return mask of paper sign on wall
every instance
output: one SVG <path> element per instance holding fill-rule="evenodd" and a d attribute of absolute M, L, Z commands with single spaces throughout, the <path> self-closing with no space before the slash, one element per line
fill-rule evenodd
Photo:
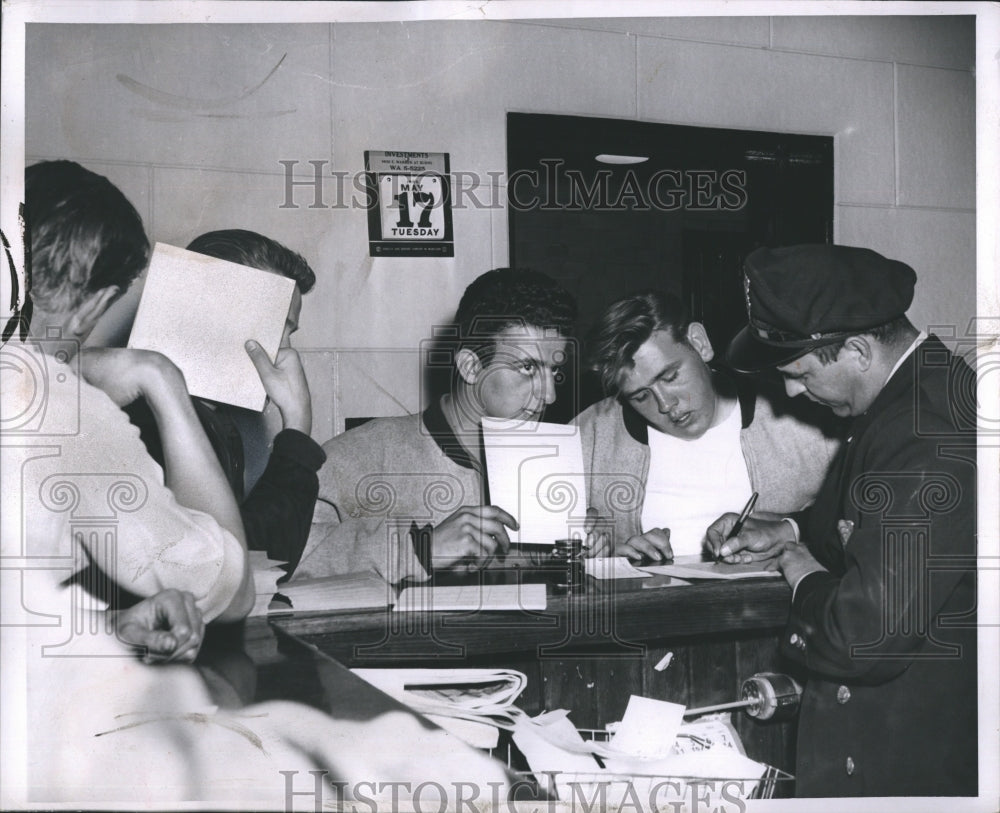
<path fill-rule="evenodd" d="M 292 279 L 157 242 L 152 254 L 144 288 L 127 347 L 159 351 L 172 360 L 183 373 L 191 395 L 259 411 L 264 409 L 266 394 L 258 374 L 245 349 L 245 341 L 255 339 L 273 362 L 279 347 L 295 286 Z"/>
<path fill-rule="evenodd" d="M 451 210 L 449 154 L 443 153 L 365 151 L 365 159 L 368 196 L 368 216 L 370 256 L 423 256 L 454 257 Z"/>

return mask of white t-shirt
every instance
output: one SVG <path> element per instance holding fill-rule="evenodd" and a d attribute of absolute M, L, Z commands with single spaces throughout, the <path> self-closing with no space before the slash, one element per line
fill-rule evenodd
<path fill-rule="evenodd" d="M 642 532 L 655 528 L 669 528 L 671 545 L 675 556 L 702 552 L 706 528 L 723 513 L 741 511 L 752 493 L 752 489 L 740 441 L 741 421 L 740 411 L 734 403 L 729 415 L 699 438 L 694 440 L 676 438 L 650 427 L 648 434 L 650 462 L 642 513 Z"/>

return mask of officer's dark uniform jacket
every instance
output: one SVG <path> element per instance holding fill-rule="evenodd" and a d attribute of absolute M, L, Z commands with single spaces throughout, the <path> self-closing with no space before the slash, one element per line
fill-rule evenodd
<path fill-rule="evenodd" d="M 782 645 L 783 653 L 806 669 L 807 679 L 799 721 L 796 796 L 886 796 L 977 795 L 977 698 L 974 558 L 976 553 L 975 394 L 973 371 L 931 335 L 902 363 L 865 414 L 857 418 L 813 506 L 800 517 L 803 541 L 829 572 L 812 573 L 797 584 L 790 621 Z"/>

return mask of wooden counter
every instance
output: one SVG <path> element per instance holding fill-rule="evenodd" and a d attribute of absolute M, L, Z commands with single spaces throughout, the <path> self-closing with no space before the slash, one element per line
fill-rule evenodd
<path fill-rule="evenodd" d="M 781 671 L 777 638 L 787 619 L 791 592 L 782 578 L 678 585 L 665 576 L 642 580 L 598 581 L 589 579 L 584 593 L 568 595 L 549 594 L 545 611 L 400 613 L 388 610 L 291 615 L 270 620 L 279 637 L 318 649 L 347 666 L 503 666 L 524 671 L 530 682 L 518 705 L 531 715 L 546 709 L 566 708 L 578 728 L 597 728 L 621 718 L 631 693 L 697 706 L 737 700 L 743 679 L 759 671 Z M 791 772 L 794 766 L 794 723 L 760 723 L 739 712 L 733 715 L 749 756 Z M 674 653 L 670 665 L 661 672 L 652 668 L 669 652 Z M 783 783 L 782 796 L 791 788 Z"/>

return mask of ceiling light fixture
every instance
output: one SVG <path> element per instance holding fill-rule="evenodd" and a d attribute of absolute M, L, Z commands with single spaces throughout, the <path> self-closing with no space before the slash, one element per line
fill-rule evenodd
<path fill-rule="evenodd" d="M 594 159 L 601 163 L 617 165 L 627 165 L 643 163 L 650 159 L 645 156 L 634 156 L 610 154 L 598 154 Z"/>

